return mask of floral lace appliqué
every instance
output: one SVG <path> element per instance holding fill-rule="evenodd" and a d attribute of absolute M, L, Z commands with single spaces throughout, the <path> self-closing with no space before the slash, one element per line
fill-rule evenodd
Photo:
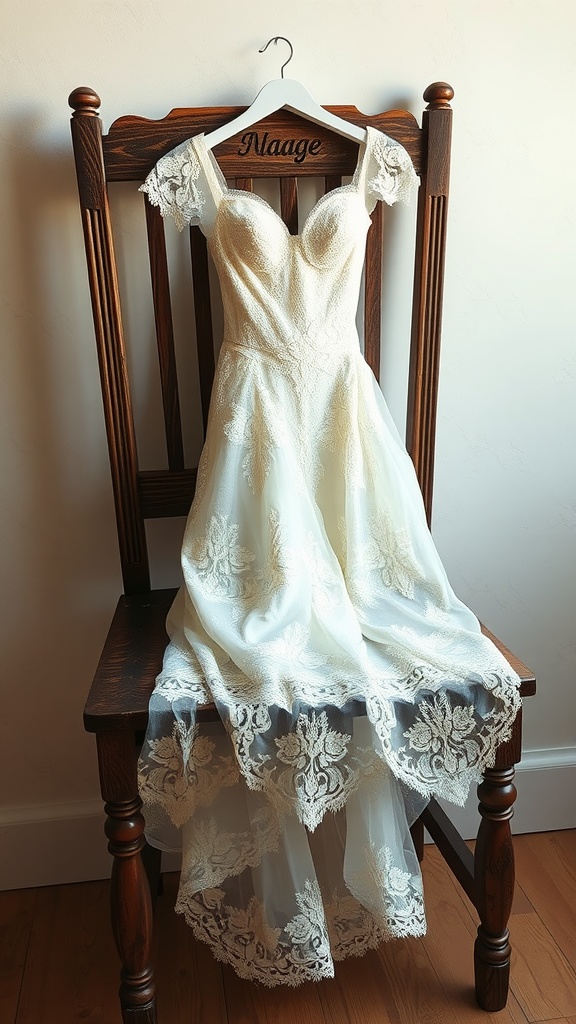
<path fill-rule="evenodd" d="M 309 716 L 302 714 L 298 717 L 295 730 L 284 736 L 275 738 L 279 760 L 290 768 L 280 773 L 276 783 L 281 790 L 292 797 L 296 794 L 299 815 L 307 828 L 314 831 L 327 811 L 334 811 L 343 806 L 349 793 L 358 781 L 358 775 L 349 764 L 339 765 L 346 757 L 351 737 L 329 728 L 327 714 L 323 712 L 317 715 L 313 711 Z"/>
<path fill-rule="evenodd" d="M 193 542 L 192 555 L 197 576 L 203 591 L 207 597 L 219 599 L 239 598 L 247 593 L 246 573 L 255 556 L 252 552 L 238 544 L 239 525 L 231 522 L 227 515 L 217 513 L 211 517 L 204 536 Z"/>
<path fill-rule="evenodd" d="M 419 760 L 419 771 L 433 778 L 435 765 L 442 765 L 448 773 L 453 774 L 477 760 L 479 751 L 479 746 L 476 740 L 469 738 L 475 729 L 474 706 L 452 706 L 445 692 L 434 696 L 431 702 L 421 702 L 418 716 L 414 725 L 404 733 L 412 749 L 423 755 Z"/>
<path fill-rule="evenodd" d="M 204 820 L 196 827 L 191 829 L 189 841 L 183 851 L 182 873 L 187 891 L 196 891 L 214 888 L 229 878 L 239 875 L 246 869 L 257 866 L 264 855 L 277 850 L 281 823 L 272 806 L 264 806 L 252 817 L 250 829 L 245 831 L 230 831 L 214 817 Z"/>
<path fill-rule="evenodd" d="M 287 435 L 280 416 L 273 417 L 271 411 L 266 409 L 266 405 L 259 396 L 254 396 L 253 412 L 248 412 L 244 407 L 236 406 L 233 410 L 233 416 L 224 426 L 225 435 L 235 444 L 244 447 L 246 451 L 241 463 L 243 472 L 252 492 L 258 495 L 262 494 L 276 448 L 284 446 L 287 442 Z"/>
<path fill-rule="evenodd" d="M 183 147 L 179 147 L 160 159 L 139 190 L 146 193 L 151 204 L 158 207 L 163 217 L 172 216 L 179 231 L 201 217 L 205 197 L 198 185 L 198 179 L 201 169 L 198 159 L 191 146 L 187 142 Z"/>
<path fill-rule="evenodd" d="M 394 524 L 388 512 L 383 510 L 378 514 L 372 515 L 370 519 L 371 532 L 369 540 L 353 549 L 348 572 L 350 579 L 350 588 L 356 605 L 372 607 L 376 604 L 383 584 L 402 596 L 410 599 L 414 597 L 415 583 L 423 578 L 423 572 L 413 552 L 409 534 L 405 527 Z"/>
<path fill-rule="evenodd" d="M 251 898 L 245 909 L 225 904 L 225 891 L 219 887 L 197 892 L 180 894 L 176 907 L 177 911 L 184 914 L 196 937 L 208 943 L 217 959 L 233 965 L 239 976 L 271 986 L 281 983 L 292 985 L 333 976 L 334 972 L 320 889 L 316 882 L 306 881 L 304 890 L 295 896 L 299 912 L 285 924 L 284 930 L 271 927 L 267 919 L 264 905 L 255 897 Z"/>
<path fill-rule="evenodd" d="M 378 200 L 382 200 L 391 205 L 398 201 L 407 205 L 410 201 L 415 188 L 418 184 L 418 179 L 408 152 L 402 146 L 385 136 L 378 133 L 373 136 L 371 168 L 371 173 L 368 182 L 368 193 L 374 195 Z"/>
<path fill-rule="evenodd" d="M 175 721 L 171 735 L 147 741 L 148 753 L 139 760 L 139 786 L 142 799 L 151 804 L 161 804 L 167 808 L 170 818 L 177 826 L 186 822 L 196 807 L 209 805 L 222 788 L 236 784 L 240 775 L 232 758 L 214 758 L 214 743 L 206 737 L 199 735 L 199 725 L 187 727 L 183 721 Z"/>

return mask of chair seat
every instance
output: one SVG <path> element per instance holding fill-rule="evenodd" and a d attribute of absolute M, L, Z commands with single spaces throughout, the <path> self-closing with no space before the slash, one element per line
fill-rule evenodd
<path fill-rule="evenodd" d="M 177 592 L 173 588 L 120 597 L 85 707 L 84 722 L 86 730 L 95 733 L 110 729 L 129 729 L 135 731 L 145 731 L 148 720 L 148 705 L 156 677 L 161 668 L 164 650 L 167 643 L 165 624 L 167 614 Z M 521 696 L 526 697 L 535 694 L 535 678 L 528 668 L 483 625 L 482 630 L 495 644 L 521 678 Z M 198 720 L 217 719 L 217 711 L 212 703 L 198 708 Z"/>

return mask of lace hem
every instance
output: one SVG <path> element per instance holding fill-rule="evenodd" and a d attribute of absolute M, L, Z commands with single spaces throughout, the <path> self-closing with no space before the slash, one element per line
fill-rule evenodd
<path fill-rule="evenodd" d="M 262 795 L 278 817 L 292 813 L 313 833 L 327 813 L 339 811 L 360 786 L 374 785 L 389 772 L 426 799 L 434 795 L 462 806 L 472 785 L 480 781 L 484 769 L 493 764 L 498 746 L 509 739 L 521 701 L 516 680 L 495 672 L 462 684 L 448 684 L 428 667 L 416 670 L 398 687 L 401 697 L 383 697 L 382 687 L 371 686 L 365 696 L 339 708 L 335 703 L 316 708 L 297 703 L 291 712 L 261 703 L 218 706 L 222 719 L 212 737 L 200 734 L 198 724 L 187 725 L 181 720 L 178 702 L 157 717 L 158 697 L 151 702 L 151 732 L 143 750 L 139 766 L 140 794 L 145 805 L 159 805 L 177 828 L 185 824 L 198 808 L 211 806 L 223 792 L 238 784 Z M 169 736 L 159 734 L 172 715 L 176 716 Z"/>
<path fill-rule="evenodd" d="M 374 855 L 380 870 L 386 872 L 386 878 L 379 878 L 379 885 L 387 887 L 381 913 L 373 914 L 349 893 L 333 893 L 330 901 L 324 901 L 317 881 L 306 880 L 303 891 L 294 893 L 298 911 L 281 927 L 270 926 L 264 904 L 254 896 L 244 908 L 227 904 L 224 889 L 216 887 L 195 893 L 190 886 L 183 887 L 178 895 L 176 911 L 184 915 L 196 938 L 207 943 L 217 959 L 231 965 L 240 977 L 272 987 L 282 983 L 293 986 L 334 976 L 334 962 L 350 956 L 361 956 L 384 941 L 407 936 L 422 936 L 426 930 L 421 879 L 392 866 L 392 852 L 386 847 Z"/>
<path fill-rule="evenodd" d="M 491 714 L 480 715 L 477 707 L 460 702 L 457 694 L 450 697 L 446 691 L 429 695 L 414 705 L 397 703 L 372 695 L 366 702 L 367 717 L 375 732 L 374 752 L 355 749 L 350 736 L 330 729 L 326 712 L 317 715 L 314 710 L 301 713 L 293 731 L 274 740 L 278 749 L 276 765 L 270 752 L 258 753 L 258 741 L 272 726 L 267 710 L 264 706 L 235 708 L 231 721 L 237 758 L 246 783 L 251 789 L 264 792 L 279 810 L 294 809 L 300 821 L 313 832 L 327 812 L 341 809 L 366 775 L 374 775 L 378 756 L 384 761 L 395 776 L 424 797 L 436 796 L 461 806 L 465 803 L 472 785 L 481 781 L 483 770 L 494 763 L 498 747 L 510 738 L 513 724 L 521 702 L 516 685 L 498 678 L 494 687 L 499 689 L 502 702 Z M 289 764 L 284 770 L 278 762 Z"/>
<path fill-rule="evenodd" d="M 498 747 L 510 739 L 515 719 L 522 703 L 516 679 L 493 674 L 482 678 L 482 686 L 496 694 L 496 708 L 491 714 L 478 717 L 478 710 L 472 705 L 451 703 L 446 692 L 432 694 L 430 700 L 422 701 L 412 707 L 414 718 L 412 724 L 400 734 L 410 742 L 401 745 L 393 740 L 397 722 L 389 703 L 373 697 L 367 704 L 368 715 L 382 743 L 383 755 L 393 774 L 404 783 L 426 798 L 438 797 L 463 807 L 473 785 L 481 781 L 483 771 L 494 764 Z"/>

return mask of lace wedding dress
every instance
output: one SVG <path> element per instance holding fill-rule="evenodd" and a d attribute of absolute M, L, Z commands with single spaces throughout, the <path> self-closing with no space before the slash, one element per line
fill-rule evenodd
<path fill-rule="evenodd" d="M 271 206 L 259 196 L 229 188 L 201 135 L 162 157 L 141 188 L 180 227 L 198 223 L 206 236 L 221 284 L 226 327 L 214 384 L 207 435 L 182 551 L 184 584 L 168 617 L 170 641 L 150 704 L 150 721 L 139 767 L 149 841 L 163 849 L 182 849 L 183 865 L 177 905 L 197 935 L 242 976 L 271 985 L 331 977 L 336 959 L 363 952 L 386 938 L 425 933 L 421 875 L 408 829 L 433 793 L 460 804 L 510 731 L 519 704 L 518 679 L 450 587 L 427 527 L 415 472 L 360 348 L 355 320 L 370 213 L 378 200 L 407 202 L 418 178 L 404 148 L 374 129 L 368 129 L 353 179 L 318 200 L 299 235 L 292 236 Z M 212 700 L 222 721 L 202 722 L 195 709 Z"/>

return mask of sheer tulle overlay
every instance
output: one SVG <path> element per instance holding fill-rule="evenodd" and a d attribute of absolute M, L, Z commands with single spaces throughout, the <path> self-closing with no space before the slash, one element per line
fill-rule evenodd
<path fill-rule="evenodd" d="M 415 474 L 372 373 L 362 357 L 355 323 L 369 214 L 378 200 L 408 202 L 417 179 L 405 149 L 371 128 L 351 182 L 319 199 L 298 236 L 291 236 L 274 210 L 259 196 L 229 189 L 201 135 L 162 158 L 141 188 L 181 228 L 195 222 L 206 234 L 222 289 L 225 333 L 215 378 L 208 429 L 182 552 L 184 582 L 168 619 L 169 644 L 150 704 L 150 723 L 141 755 L 140 784 L 149 841 L 163 849 L 182 849 L 183 865 L 177 908 L 219 958 L 232 964 L 240 975 L 272 985 L 332 976 L 336 959 L 361 953 L 387 938 L 425 933 L 422 882 L 408 828 L 434 793 L 460 804 L 509 732 L 519 704 L 518 679 L 451 589 L 429 533 Z M 216 703 L 221 722 L 199 723 L 194 709 L 208 700 Z"/>

